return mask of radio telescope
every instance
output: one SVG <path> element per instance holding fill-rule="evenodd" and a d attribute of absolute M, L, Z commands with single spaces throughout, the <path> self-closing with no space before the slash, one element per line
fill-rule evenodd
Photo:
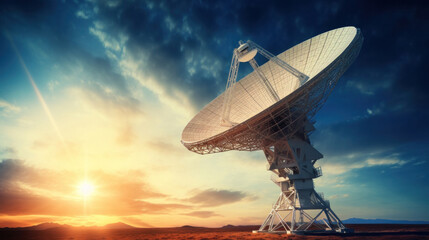
<path fill-rule="evenodd" d="M 345 233 L 350 232 L 332 210 L 329 201 L 324 199 L 323 194 L 315 192 L 313 180 L 322 175 L 321 167 L 315 167 L 315 162 L 324 156 L 311 145 L 309 136 L 315 130 L 313 117 L 322 106 L 342 75 L 358 55 L 364 38 L 359 29 L 352 27 L 344 27 L 320 34 L 295 46 L 276 56 L 251 41 L 239 42 L 239 47 L 234 50 L 225 92 L 220 95 L 207 105 L 188 123 L 182 134 L 182 144 L 191 151 L 201 154 L 215 153 L 232 150 L 247 151 L 263 150 L 268 162 L 267 169 L 273 172 L 271 180 L 280 187 L 280 195 L 269 214 L 257 232 L 282 233 L 333 232 Z M 249 62 L 254 71 L 240 80 L 236 81 L 240 63 Z M 254 57 L 259 54 L 269 60 L 259 67 Z"/>

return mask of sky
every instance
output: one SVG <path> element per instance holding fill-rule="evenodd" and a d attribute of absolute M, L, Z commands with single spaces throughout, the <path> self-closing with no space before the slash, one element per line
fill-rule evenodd
<path fill-rule="evenodd" d="M 182 130 L 199 110 L 224 91 L 233 50 L 240 40 L 250 39 L 276 55 L 313 36 L 339 27 L 354 26 L 360 28 L 365 39 L 359 56 L 343 76 L 324 106 L 316 116 L 316 130 L 311 137 L 312 143 L 325 157 L 317 162 L 322 167 L 324 176 L 315 180 L 316 191 L 324 193 L 339 218 L 376 218 L 402 220 L 429 220 L 429 176 L 428 79 L 427 71 L 429 52 L 429 4 L 416 1 L 293 1 L 77 1 L 0 1 L 0 227 L 26 226 L 46 222 L 76 225 L 102 225 L 119 221 L 141 227 L 166 227 L 188 225 L 217 227 L 229 224 L 240 225 L 261 224 L 279 193 L 278 187 L 270 181 L 263 152 L 230 152 L 202 155 L 188 151 L 180 142 Z"/>

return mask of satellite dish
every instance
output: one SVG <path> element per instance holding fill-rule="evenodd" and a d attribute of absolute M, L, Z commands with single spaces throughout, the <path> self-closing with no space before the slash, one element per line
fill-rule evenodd
<path fill-rule="evenodd" d="M 281 188 L 280 196 L 265 221 L 257 232 L 286 233 L 305 233 L 309 231 L 328 231 L 344 233 L 350 232 L 332 210 L 328 200 L 314 190 L 313 179 L 322 175 L 321 169 L 313 166 L 323 156 L 310 144 L 309 135 L 314 130 L 312 118 L 321 107 L 335 86 L 340 77 L 352 63 L 359 53 L 363 40 L 360 30 L 354 27 L 344 27 L 320 34 L 295 46 L 276 56 L 269 52 L 250 40 L 244 43 L 240 41 L 238 48 L 234 49 L 232 61 L 225 92 L 208 104 L 188 123 L 182 134 L 182 144 L 191 151 L 201 154 L 207 154 L 233 150 L 248 151 L 263 150 L 268 162 L 267 169 L 273 172 L 272 180 Z M 254 71 L 236 82 L 239 64 L 249 62 Z M 257 64 L 255 57 L 258 53 L 269 60 L 261 66 Z"/>

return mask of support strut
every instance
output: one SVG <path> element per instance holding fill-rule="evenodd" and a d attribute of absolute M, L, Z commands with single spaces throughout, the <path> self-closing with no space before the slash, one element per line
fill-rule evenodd
<path fill-rule="evenodd" d="M 314 165 L 317 160 L 323 157 L 310 143 L 304 132 L 304 140 L 297 135 L 293 139 L 282 140 L 272 143 L 264 148 L 264 152 L 267 158 L 269 165 L 269 169 L 274 173 L 271 179 L 275 183 L 280 187 L 281 191 L 280 195 L 267 217 L 259 229 L 255 232 L 303 234 L 317 232 L 326 232 L 349 233 L 354 231 L 351 229 L 347 229 L 330 207 L 330 202 L 324 199 L 323 194 L 317 193 L 314 188 L 313 178 L 314 179 L 322 175 L 321 168 L 315 168 Z"/>

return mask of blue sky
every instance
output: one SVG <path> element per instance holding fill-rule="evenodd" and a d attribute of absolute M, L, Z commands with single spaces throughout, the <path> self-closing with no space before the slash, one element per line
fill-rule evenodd
<path fill-rule="evenodd" d="M 427 68 L 429 35 L 428 4 L 411 1 L 311 1 L 113 1 L 1 1 L 0 6 L 0 178 L 0 221 L 2 226 L 19 226 L 49 220 L 73 224 L 99 224 L 121 221 L 140 226 L 175 226 L 189 224 L 220 226 L 224 223 L 241 224 L 260 224 L 278 192 L 265 169 L 265 158 L 261 152 L 244 153 L 232 152 L 202 156 L 187 151 L 180 143 L 181 131 L 194 114 L 224 90 L 228 74 L 232 51 L 238 41 L 250 39 L 273 53 L 279 53 L 313 36 L 338 27 L 353 26 L 360 28 L 365 39 L 360 55 L 343 76 L 323 108 L 315 117 L 317 130 L 312 135 L 313 144 L 325 157 L 319 161 L 325 175 L 316 181 L 316 190 L 326 193 L 339 217 L 382 218 L 425 221 L 429 212 L 428 161 L 429 128 Z M 82 180 L 93 182 L 96 190 L 83 211 L 74 187 Z M 59 200 L 77 211 L 44 210 L 43 204 Z M 95 207 L 100 201 L 107 205 L 112 202 L 124 206 L 116 211 Z M 38 98 L 23 65 L 28 69 L 43 99 Z M 173 216 L 174 221 L 165 223 Z"/>

